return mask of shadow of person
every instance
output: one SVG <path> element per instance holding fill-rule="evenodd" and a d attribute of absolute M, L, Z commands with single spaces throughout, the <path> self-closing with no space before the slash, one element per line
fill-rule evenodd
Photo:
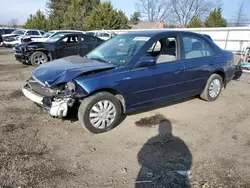
<path fill-rule="evenodd" d="M 186 188 L 190 187 L 189 182 L 188 176 L 192 163 L 192 155 L 184 141 L 179 138 L 172 135 L 172 126 L 170 120 L 163 120 L 159 125 L 159 134 L 156 136 L 148 140 L 141 149 L 138 154 L 137 158 L 141 168 L 138 174 L 135 185 L 136 188 L 152 188 L 156 187 L 158 188 L 162 187 L 171 188 Z"/>

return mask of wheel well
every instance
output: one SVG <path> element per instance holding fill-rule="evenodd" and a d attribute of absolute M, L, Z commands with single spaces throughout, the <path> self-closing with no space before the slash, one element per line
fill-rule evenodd
<path fill-rule="evenodd" d="M 43 49 L 40 49 L 35 51 L 36 52 L 40 52 L 38 51 L 45 53 L 47 56 L 49 61 L 53 60 L 52 59 L 50 52 L 48 52 L 48 51 Z"/>
<path fill-rule="evenodd" d="M 111 88 L 103 88 L 105 89 L 100 89 L 95 91 L 90 94 L 91 95 L 93 95 L 100 92 L 108 92 L 114 95 L 120 102 L 123 108 L 123 113 L 127 112 L 126 111 L 126 105 L 125 100 L 122 94 L 116 90 Z"/>
<path fill-rule="evenodd" d="M 222 71 L 215 71 L 214 74 L 217 74 L 221 76 L 223 81 L 224 87 L 226 87 L 226 80 L 225 73 Z"/>

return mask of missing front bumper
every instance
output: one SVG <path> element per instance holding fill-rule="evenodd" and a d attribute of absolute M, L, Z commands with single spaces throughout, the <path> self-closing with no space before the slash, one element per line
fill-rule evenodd
<path fill-rule="evenodd" d="M 29 99 L 34 102 L 43 107 L 51 116 L 56 117 L 66 117 L 68 112 L 69 103 L 70 99 L 66 98 L 67 99 L 58 99 L 54 100 L 51 98 L 45 97 L 33 91 L 26 85 L 22 89 L 23 94 Z"/>

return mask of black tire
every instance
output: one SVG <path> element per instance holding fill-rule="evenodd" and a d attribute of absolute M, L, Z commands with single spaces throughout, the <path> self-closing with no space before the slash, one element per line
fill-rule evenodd
<path fill-rule="evenodd" d="M 30 60 L 31 65 L 35 67 L 37 67 L 41 64 L 48 62 L 48 57 L 45 53 L 41 51 L 36 51 L 38 52 L 35 52 L 31 55 Z M 35 58 L 39 57 L 43 60 L 40 61 Z"/>
<path fill-rule="evenodd" d="M 82 101 L 80 106 L 78 110 L 78 118 L 82 126 L 85 130 L 94 134 L 97 134 L 109 131 L 110 130 L 117 126 L 120 122 L 120 121 L 122 114 L 122 109 L 121 104 L 117 98 L 115 96 L 108 92 L 101 92 L 94 95 L 90 96 L 86 98 Z M 114 119 L 112 123 L 108 126 L 104 128 L 97 128 L 93 125 L 92 124 L 90 120 L 90 113 L 92 109 L 92 107 L 96 105 L 99 101 L 105 101 L 103 100 L 111 102 L 114 106 L 116 111 L 116 114 Z"/>
<path fill-rule="evenodd" d="M 205 88 L 203 92 L 200 96 L 202 99 L 209 102 L 214 101 L 218 98 L 222 90 L 223 86 L 223 80 L 221 76 L 217 74 L 212 74 L 208 80 Z M 214 95 L 216 96 L 211 96 L 210 91 L 210 89 L 209 89 L 211 85 L 215 80 L 218 80 L 220 84 L 220 86 L 218 94 Z"/>

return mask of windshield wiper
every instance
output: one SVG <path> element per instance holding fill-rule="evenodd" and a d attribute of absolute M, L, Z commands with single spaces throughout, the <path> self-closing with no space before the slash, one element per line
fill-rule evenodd
<path fill-rule="evenodd" d="M 89 59 L 95 60 L 106 63 L 111 64 L 112 64 L 111 61 L 107 61 L 99 57 L 94 57 Z"/>

